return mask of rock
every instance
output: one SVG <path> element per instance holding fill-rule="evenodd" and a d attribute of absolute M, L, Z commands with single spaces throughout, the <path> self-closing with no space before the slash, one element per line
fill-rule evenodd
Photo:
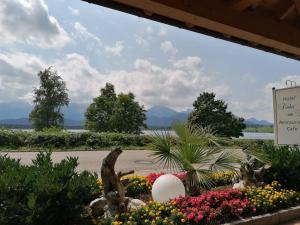
<path fill-rule="evenodd" d="M 92 210 L 93 215 L 97 217 L 98 216 L 100 216 L 104 214 L 105 210 L 105 206 L 107 205 L 107 201 L 106 201 L 105 197 L 100 197 L 102 198 L 98 198 L 94 200 L 90 203 L 90 207 Z"/>
<path fill-rule="evenodd" d="M 239 182 L 234 184 L 233 187 L 233 188 L 240 189 L 244 189 L 245 187 L 245 183 L 243 180 Z"/>
<path fill-rule="evenodd" d="M 128 209 L 137 209 L 141 207 L 146 205 L 144 202 L 138 199 L 130 199 L 128 205 L 127 204 Z"/>

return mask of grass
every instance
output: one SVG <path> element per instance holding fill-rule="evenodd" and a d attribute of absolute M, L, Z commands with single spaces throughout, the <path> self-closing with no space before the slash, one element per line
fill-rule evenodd
<path fill-rule="evenodd" d="M 246 132 L 250 132 L 261 133 L 273 133 L 273 127 L 269 126 L 260 126 L 256 127 L 248 127 L 242 131 Z"/>

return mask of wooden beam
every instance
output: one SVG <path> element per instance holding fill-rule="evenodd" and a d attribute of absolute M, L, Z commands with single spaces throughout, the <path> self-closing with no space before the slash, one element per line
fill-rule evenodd
<path fill-rule="evenodd" d="M 265 14 L 260 14 L 259 10 L 241 12 L 232 10 L 228 5 L 228 1 L 214 0 L 203 0 L 199 1 L 191 0 L 136 0 L 82 0 L 104 6 L 160 22 L 212 36 L 218 38 L 225 39 L 234 42 L 282 55 L 296 59 L 300 56 L 300 32 L 299 28 L 293 26 Z M 152 16 L 144 14 L 145 10 L 153 13 Z"/>
<path fill-rule="evenodd" d="M 298 14 L 300 15 L 300 0 L 294 0 L 295 6 Z"/>
<path fill-rule="evenodd" d="M 280 20 L 283 20 L 291 14 L 296 8 L 295 4 L 293 2 L 282 14 L 280 17 Z"/>
<path fill-rule="evenodd" d="M 231 8 L 234 10 L 238 11 L 242 11 L 250 7 L 250 6 L 258 4 L 261 0 L 235 0 L 237 1 L 233 1 L 230 5 L 230 9 Z"/>

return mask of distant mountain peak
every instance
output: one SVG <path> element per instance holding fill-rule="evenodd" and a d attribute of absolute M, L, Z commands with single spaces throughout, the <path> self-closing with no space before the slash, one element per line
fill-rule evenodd
<path fill-rule="evenodd" d="M 253 125 L 266 126 L 270 126 L 274 123 L 272 123 L 266 120 L 259 120 L 255 118 L 251 117 L 251 118 L 245 120 L 245 124 L 249 126 L 250 124 L 250 126 Z"/>
<path fill-rule="evenodd" d="M 173 116 L 178 113 L 178 112 L 172 109 L 165 106 L 155 106 L 151 107 L 151 108 L 147 110 L 147 117 L 149 116 L 164 117 L 168 117 Z"/>

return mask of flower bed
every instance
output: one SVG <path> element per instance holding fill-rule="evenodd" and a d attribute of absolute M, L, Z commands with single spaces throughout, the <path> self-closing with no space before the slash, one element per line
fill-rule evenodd
<path fill-rule="evenodd" d="M 215 191 L 210 191 L 197 197 L 181 197 L 174 200 L 177 206 L 186 216 L 187 220 L 192 224 L 212 224 L 226 222 L 243 217 L 249 216 L 256 212 L 256 209 L 245 196 L 242 192 L 236 189 L 225 189 L 227 190 Z"/>
<path fill-rule="evenodd" d="M 131 210 L 130 212 L 121 214 L 122 215 L 117 215 L 111 219 L 103 220 L 100 224 L 106 225 L 110 224 L 115 225 L 127 224 L 128 225 L 135 224 L 148 225 L 152 224 L 153 225 L 157 225 L 178 224 L 176 225 L 186 224 L 186 217 L 173 202 L 165 203 L 149 202 L 147 206 L 142 207 L 136 210 Z"/>
<path fill-rule="evenodd" d="M 145 176 L 135 175 L 131 175 L 123 177 L 122 179 L 131 179 L 131 183 L 127 186 L 126 191 L 126 196 L 129 197 L 143 199 L 147 198 L 151 193 L 152 186 L 156 179 L 162 175 L 166 174 L 162 172 L 160 173 L 150 173 L 149 175 Z M 229 185 L 234 175 L 234 173 L 229 171 L 225 172 L 211 173 L 211 179 L 214 185 L 214 187 Z M 183 181 L 184 181 L 186 177 L 186 173 L 184 172 L 180 172 L 182 173 L 175 173 L 173 174 Z M 102 191 L 102 183 L 100 179 L 99 178 L 97 182 L 101 189 Z"/>
<path fill-rule="evenodd" d="M 139 224 L 143 225 L 154 224 L 164 225 L 171 224 L 188 224 L 192 225 L 201 224 L 219 224 L 271 212 L 286 208 L 300 204 L 300 194 L 294 191 L 282 189 L 279 183 L 275 181 L 272 184 L 257 188 L 253 187 L 240 190 L 229 188 L 222 190 L 212 190 L 195 197 L 180 197 L 163 204 L 150 201 L 144 206 L 136 210 L 132 210 L 128 212 L 117 216 L 109 220 L 102 220 L 101 224 L 112 224 L 116 225 L 125 224 Z M 126 195 L 135 198 L 140 198 L 147 193 L 150 196 L 152 185 L 157 178 L 164 173 L 153 173 L 146 176 L 126 176 L 133 181 L 128 187 Z M 231 174 L 225 174 L 225 179 L 220 173 L 213 175 L 215 179 L 222 182 L 231 179 Z M 179 178 L 184 180 L 185 173 L 176 174 Z"/>
<path fill-rule="evenodd" d="M 298 192 L 291 190 L 281 189 L 281 185 L 276 181 L 273 181 L 271 185 L 265 185 L 264 187 L 252 188 L 247 188 L 243 190 L 243 191 L 245 195 L 249 200 L 252 205 L 257 209 L 257 213 L 266 213 L 296 205 L 300 203 L 300 195 Z"/>

